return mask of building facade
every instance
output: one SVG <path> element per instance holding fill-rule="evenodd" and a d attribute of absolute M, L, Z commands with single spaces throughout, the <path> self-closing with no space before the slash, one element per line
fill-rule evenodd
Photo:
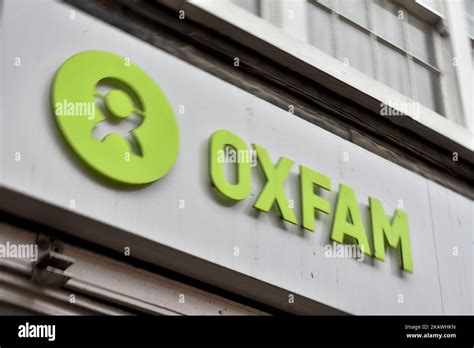
<path fill-rule="evenodd" d="M 472 115 L 473 1 L 339 0 L 75 1 L 0 1 L 1 30 L 0 217 L 0 314 L 87 314 L 238 315 L 297 314 L 322 315 L 347 314 L 473 314 L 473 274 L 474 125 Z"/>

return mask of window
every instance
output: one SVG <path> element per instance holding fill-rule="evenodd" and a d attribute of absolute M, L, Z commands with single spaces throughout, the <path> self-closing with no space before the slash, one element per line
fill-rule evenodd
<path fill-rule="evenodd" d="M 474 40 L 474 0 L 465 0 L 465 5 L 468 23 L 468 29 L 471 40 Z"/>
<path fill-rule="evenodd" d="M 291 4 L 288 8 L 292 8 L 302 1 L 306 2 L 307 35 L 302 35 L 309 43 L 335 58 L 394 89 L 440 114 L 445 114 L 444 106 L 440 97 L 441 93 L 440 83 L 442 72 L 435 55 L 433 25 L 419 18 L 413 13 L 390 0 L 288 0 L 282 3 Z M 282 16 L 283 7 L 275 6 L 277 1 L 269 2 L 262 0 L 231 0 L 234 4 L 279 26 L 288 31 L 277 18 Z M 430 11 L 440 11 L 440 4 L 438 0 L 420 0 L 419 3 Z M 472 9 L 474 0 L 466 0 L 466 6 Z"/>
<path fill-rule="evenodd" d="M 344 63 L 376 79 L 441 114 L 444 113 L 440 95 L 440 85 L 441 71 L 434 53 L 433 40 L 433 26 L 393 2 L 386 0 L 326 0 L 322 1 L 308 0 L 308 19 L 309 43 L 340 60 Z M 429 7 L 437 7 L 437 1 L 426 2 Z"/>
<path fill-rule="evenodd" d="M 247 11 L 252 14 L 263 18 L 269 22 L 277 26 L 282 26 L 281 11 L 282 0 L 230 0 L 230 2 Z M 224 0 L 217 0 L 222 1 Z M 295 0 L 288 0 L 293 1 Z M 296 1 L 302 1 L 298 0 Z"/>
<path fill-rule="evenodd" d="M 472 57 L 465 57 L 464 43 L 459 44 L 459 34 L 473 28 L 474 0 L 451 1 L 447 0 L 220 0 L 199 2 L 196 6 L 223 19 L 236 27 L 225 32 L 243 30 L 251 36 L 242 38 L 233 32 L 232 36 L 237 40 L 242 40 L 255 49 L 252 35 L 306 63 L 384 104 L 403 105 L 412 100 L 421 104 L 409 106 L 407 114 L 428 128 L 445 121 L 437 116 L 442 116 L 451 122 L 472 132 L 468 86 L 470 82 L 465 65 L 457 62 L 474 57 L 474 38 L 470 36 Z M 459 26 L 459 10 L 466 6 L 468 25 Z M 369 79 L 344 69 L 345 64 L 365 74 Z M 286 64 L 286 59 L 274 50 L 270 55 Z M 369 99 L 361 99 L 360 103 L 372 108 L 376 105 Z M 238 17 L 231 12 L 237 5 L 248 12 L 239 11 Z M 470 144 L 470 135 L 464 133 L 464 139 Z M 399 93 L 392 93 L 381 85 L 391 88 Z M 323 81 L 324 85 L 331 85 L 331 81 Z M 436 126 L 436 131 L 447 128 Z M 327 54 L 318 54 L 318 50 Z M 226 9 L 226 1 L 230 6 Z M 420 112 L 424 119 L 419 118 Z"/>
<path fill-rule="evenodd" d="M 335 56 L 335 48 L 333 44 L 334 40 L 332 38 L 333 32 L 327 28 L 331 28 L 331 13 L 325 9 L 311 6 L 308 10 L 309 15 L 312 19 L 309 23 L 309 40 L 312 44 L 320 49 L 330 55 Z"/>

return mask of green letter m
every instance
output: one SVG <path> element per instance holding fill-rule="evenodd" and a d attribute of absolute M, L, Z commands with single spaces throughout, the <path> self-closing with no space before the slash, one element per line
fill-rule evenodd
<path fill-rule="evenodd" d="M 397 209 L 390 225 L 380 200 L 370 198 L 370 210 L 375 253 L 375 257 L 380 260 L 385 260 L 385 241 L 391 248 L 398 248 L 400 245 L 401 253 L 402 268 L 406 271 L 413 273 L 413 268 L 411 250 L 411 243 L 409 233 L 408 220 L 408 216 L 404 211 Z"/>

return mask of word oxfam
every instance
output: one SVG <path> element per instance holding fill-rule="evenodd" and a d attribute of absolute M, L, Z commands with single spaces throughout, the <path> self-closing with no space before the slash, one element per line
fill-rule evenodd
<path fill-rule="evenodd" d="M 108 178 L 121 183 L 138 185 L 154 182 L 168 173 L 176 161 L 179 148 L 179 130 L 171 105 L 157 84 L 142 70 L 122 57 L 103 51 L 85 51 L 71 57 L 59 68 L 52 85 L 52 104 L 59 130 L 78 157 L 97 172 Z M 343 243 L 345 237 L 353 238 L 365 254 L 384 260 L 386 244 L 393 248 L 401 248 L 402 269 L 413 272 L 407 213 L 397 209 L 393 219 L 389 223 L 379 199 L 370 198 L 370 210 L 374 247 L 374 253 L 370 248 L 353 190 L 349 186 L 340 184 L 331 233 L 333 241 Z M 210 148 L 210 171 L 212 182 L 218 191 L 230 199 L 238 201 L 247 198 L 251 191 L 251 168 L 256 162 L 251 160 L 240 160 L 240 154 L 248 153 L 247 145 L 238 137 L 224 129 L 212 134 Z M 284 185 L 294 163 L 283 156 L 275 167 L 266 150 L 258 145 L 253 145 L 258 162 L 262 168 L 267 181 L 254 205 L 256 209 L 267 212 L 276 204 L 283 219 L 294 224 L 299 224 L 284 190 Z M 314 193 L 314 186 L 327 190 L 331 189 L 330 178 L 300 165 L 300 185 L 302 209 L 302 226 L 309 231 L 315 231 L 315 211 L 331 214 L 330 203 Z M 142 120 L 140 126 L 133 130 L 125 137 L 117 133 L 111 133 L 97 140 L 92 133 L 105 122 L 116 124 L 133 118 Z M 237 183 L 228 183 L 223 172 L 229 147 L 234 148 L 239 159 L 235 162 L 237 169 Z M 138 149 L 137 153 L 130 152 L 133 144 Z"/>
<path fill-rule="evenodd" d="M 331 239 L 339 243 L 344 243 L 344 238 L 349 237 L 356 241 L 364 253 L 381 260 L 385 260 L 385 249 L 387 245 L 393 248 L 400 248 L 402 268 L 406 271 L 413 272 L 410 240 L 407 214 L 403 210 L 397 209 L 391 222 L 387 218 L 383 206 L 378 199 L 370 197 L 369 202 L 374 251 L 370 248 L 358 205 L 353 189 L 345 184 L 340 184 L 338 192 L 331 233 Z M 225 161 L 219 160 L 219 154 L 228 147 L 232 147 L 239 152 L 249 151 L 247 147 L 241 138 L 226 130 L 218 130 L 211 136 L 210 145 L 210 175 L 213 186 L 222 194 L 229 199 L 237 201 L 246 199 L 251 194 L 251 166 L 249 161 L 236 161 L 236 168 L 237 178 L 235 183 L 230 183 L 225 176 Z M 298 224 L 298 220 L 290 205 L 284 187 L 294 162 L 287 158 L 281 157 L 276 165 L 273 164 L 266 149 L 253 143 L 259 164 L 267 180 L 254 204 L 254 208 L 267 213 L 275 203 L 278 208 L 282 219 L 294 224 Z M 315 193 L 315 187 L 330 191 L 331 185 L 330 178 L 305 166 L 299 165 L 300 174 L 299 178 L 301 203 L 301 226 L 310 231 L 315 231 L 315 211 L 331 215 L 331 208 L 329 202 Z"/>

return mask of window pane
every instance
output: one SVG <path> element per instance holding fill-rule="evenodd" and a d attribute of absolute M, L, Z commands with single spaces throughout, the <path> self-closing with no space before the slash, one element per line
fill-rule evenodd
<path fill-rule="evenodd" d="M 471 15 L 472 16 L 474 16 L 474 0 L 465 0 L 465 5 L 467 13 Z"/>
<path fill-rule="evenodd" d="M 437 75 L 426 68 L 420 65 L 415 63 L 415 81 L 417 93 L 417 100 L 422 104 L 435 111 L 440 112 L 440 106 L 438 102 L 440 100 L 439 95 L 439 84 Z"/>
<path fill-rule="evenodd" d="M 472 37 L 474 37 L 474 0 L 464 0 L 466 11 L 467 12 L 468 24 L 469 35 Z"/>
<path fill-rule="evenodd" d="M 280 7 L 280 3 L 276 1 L 264 1 L 265 5 L 262 9 L 262 16 L 268 21 L 272 24 L 278 27 L 282 27 L 283 20 L 282 16 L 282 12 Z"/>
<path fill-rule="evenodd" d="M 403 29 L 402 25 L 403 21 L 403 18 L 399 18 L 398 13 L 397 7 L 392 3 L 385 0 L 375 0 L 373 8 L 374 8 L 374 18 L 375 32 L 380 36 L 391 43 L 399 47 L 404 48 L 403 35 Z"/>
<path fill-rule="evenodd" d="M 368 75 L 373 77 L 374 73 L 373 69 L 374 67 L 369 36 L 351 25 L 341 20 L 340 22 L 341 28 L 341 42 L 342 58 L 343 62 L 347 61 L 350 66 L 355 68 Z"/>
<path fill-rule="evenodd" d="M 334 56 L 334 51 L 332 41 L 332 35 L 331 14 L 327 11 L 323 9 L 318 6 L 312 4 L 308 4 L 308 10 L 309 40 L 310 44 L 315 46 L 327 53 Z"/>
<path fill-rule="evenodd" d="M 409 16 L 409 25 L 410 39 L 411 53 L 424 61 L 434 64 L 434 57 L 432 44 L 431 27 L 429 24 L 424 22 L 413 16 Z"/>
<path fill-rule="evenodd" d="M 256 15 L 260 15 L 259 5 L 259 1 L 261 0 L 231 0 L 232 2 L 246 10 Z"/>
<path fill-rule="evenodd" d="M 405 95 L 409 96 L 408 81 L 408 69 L 406 57 L 393 49 L 379 42 L 379 50 L 381 70 L 380 68 L 382 82 Z"/>
<path fill-rule="evenodd" d="M 367 28 L 368 26 L 366 7 L 365 0 L 339 0 L 338 5 L 339 11 L 345 16 Z"/>

